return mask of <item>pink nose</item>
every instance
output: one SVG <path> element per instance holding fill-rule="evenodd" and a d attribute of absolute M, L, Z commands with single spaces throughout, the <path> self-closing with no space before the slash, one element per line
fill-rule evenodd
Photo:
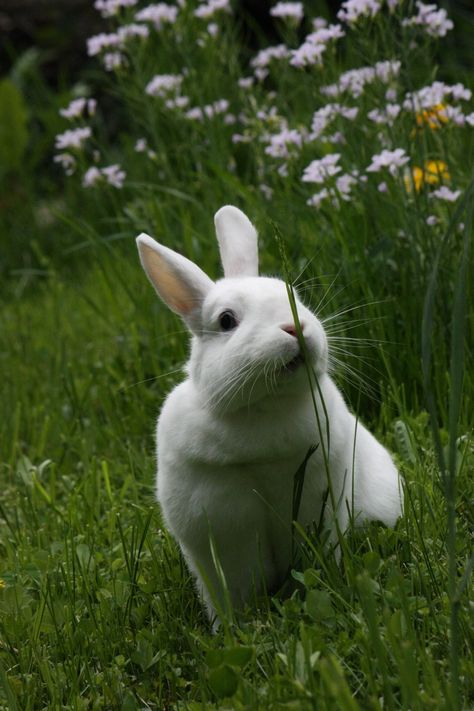
<path fill-rule="evenodd" d="M 296 328 L 294 324 L 289 324 L 287 325 L 281 326 L 281 329 L 289 334 L 294 337 L 297 338 L 297 333 Z M 301 331 L 303 332 L 304 330 L 304 323 L 300 322 Z"/>

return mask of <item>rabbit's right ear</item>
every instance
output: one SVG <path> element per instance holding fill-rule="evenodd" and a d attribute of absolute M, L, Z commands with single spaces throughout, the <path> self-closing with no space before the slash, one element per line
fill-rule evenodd
<path fill-rule="evenodd" d="M 188 259 L 168 248 L 161 245 L 149 236 L 142 232 L 136 239 L 141 263 L 147 275 L 158 294 L 171 310 L 181 316 L 191 331 L 198 332 L 200 325 L 200 316 L 202 303 L 213 285 L 213 281 L 196 265 Z"/>

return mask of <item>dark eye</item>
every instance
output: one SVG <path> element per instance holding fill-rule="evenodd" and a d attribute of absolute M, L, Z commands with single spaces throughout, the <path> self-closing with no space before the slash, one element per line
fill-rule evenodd
<path fill-rule="evenodd" d="M 237 326 L 237 320 L 233 312 L 228 310 L 220 314 L 219 319 L 219 325 L 223 331 L 229 331 L 233 329 Z"/>

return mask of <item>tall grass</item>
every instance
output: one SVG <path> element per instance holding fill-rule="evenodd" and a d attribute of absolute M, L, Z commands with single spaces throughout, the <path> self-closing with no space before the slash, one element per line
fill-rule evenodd
<path fill-rule="evenodd" d="M 387 89 L 396 91 L 395 103 L 433 80 L 433 58 L 443 50 L 424 32 L 401 23 L 417 11 L 408 3 L 361 20 L 325 52 L 323 66 L 297 70 L 287 60 L 272 60 L 267 78 L 243 89 L 236 80 L 253 72 L 237 18 L 225 13 L 215 18 L 220 31 L 212 38 L 188 2 L 174 24 L 126 48 L 127 63 L 116 72 L 85 77 L 87 93 L 103 97 L 95 117 L 76 122 L 93 126 L 93 136 L 76 156 L 76 173 L 66 179 L 64 205 L 50 205 L 50 226 L 35 225 L 29 254 L 39 268 L 13 271 L 1 288 L 0 328 L 2 375 L 0 434 L 0 708 L 237 709 L 462 709 L 472 704 L 474 671 L 470 593 L 473 474 L 472 420 L 474 385 L 469 363 L 472 356 L 472 132 L 452 119 L 430 128 L 430 114 L 404 108 L 391 126 L 372 122 L 367 112 L 385 107 Z M 321 539 L 317 520 L 312 531 L 295 528 L 296 562 L 283 591 L 256 600 L 253 607 L 212 635 L 175 543 L 162 526 L 154 495 L 154 421 L 164 397 L 179 379 L 187 354 L 187 335 L 182 324 L 159 304 L 140 271 L 133 238 L 142 229 L 197 262 L 213 278 L 220 276 L 211 215 L 228 202 L 240 205 L 259 226 L 261 271 L 286 277 L 325 321 L 340 365 L 334 374 L 352 407 L 393 452 L 406 482 L 405 514 L 393 531 L 374 524 L 343 539 L 340 564 Z M 153 75 L 180 72 L 191 106 L 198 108 L 225 97 L 238 123 L 226 123 L 221 115 L 194 122 L 143 91 Z M 282 129 L 310 130 L 313 114 L 330 100 L 359 109 L 354 121 L 335 116 L 334 125 L 315 139 L 290 147 L 287 158 L 274 158 L 264 150 Z M 401 58 L 400 74 L 388 83 L 369 83 L 360 96 L 329 99 L 320 91 L 348 69 Z M 344 174 L 356 169 L 368 180 L 356 182 L 347 201 L 332 180 L 313 185 L 300 180 L 309 163 L 338 151 Z M 86 169 L 118 163 L 127 175 L 121 190 L 101 181 L 87 189 L 81 185 Z M 400 170 L 371 173 L 365 170 L 383 148 L 403 148 L 411 161 Z M 304 31 L 280 24 L 282 39 L 295 49 L 311 27 L 312 6 L 307 3 Z M 454 204 L 432 196 L 443 185 L 464 193 Z M 324 185 L 335 192 L 316 209 L 305 202 Z M 127 24 L 139 8 L 129 8 L 113 23 Z M 445 99 L 467 115 L 473 103 Z M 430 161 L 439 161 L 434 173 L 415 174 Z M 340 130 L 346 143 L 333 145 L 329 137 Z M 137 139 L 147 138 L 147 151 L 134 150 Z M 15 254 L 13 230 L 8 254 Z"/>

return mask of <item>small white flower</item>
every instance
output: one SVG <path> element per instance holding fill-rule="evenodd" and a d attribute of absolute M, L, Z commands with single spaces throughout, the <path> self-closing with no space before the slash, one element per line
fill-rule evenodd
<path fill-rule="evenodd" d="M 65 172 L 67 176 L 71 176 L 75 172 L 76 164 L 76 159 L 71 154 L 67 153 L 61 153 L 54 156 L 53 161 L 61 165 Z"/>
<path fill-rule="evenodd" d="M 386 182 L 381 182 L 377 187 L 378 191 L 382 193 L 387 193 L 388 191 L 388 187 Z"/>
<path fill-rule="evenodd" d="M 468 101 L 472 98 L 472 94 L 471 90 L 467 89 L 463 84 L 459 83 L 451 86 L 450 89 L 453 100 L 461 100 Z"/>
<path fill-rule="evenodd" d="M 252 59 L 250 63 L 252 67 L 260 69 L 266 68 L 273 59 L 287 59 L 291 51 L 283 44 L 280 45 L 268 47 L 258 52 L 256 56 Z"/>
<path fill-rule="evenodd" d="M 426 218 L 426 224 L 429 226 L 433 226 L 437 224 L 438 223 L 438 219 L 435 215 L 431 215 Z"/>
<path fill-rule="evenodd" d="M 83 177 L 82 183 L 83 187 L 91 187 L 98 183 L 98 182 L 102 180 L 102 175 L 100 170 L 96 167 L 92 165 L 85 173 Z"/>
<path fill-rule="evenodd" d="M 148 38 L 150 33 L 148 27 L 142 24 L 133 23 L 128 25 L 123 26 L 118 29 L 117 33 L 122 42 L 122 47 L 126 42 L 127 40 L 138 37 L 144 39 Z"/>
<path fill-rule="evenodd" d="M 318 30 L 327 27 L 328 23 L 328 22 L 325 18 L 319 17 L 317 17 L 312 20 L 313 30 Z"/>
<path fill-rule="evenodd" d="M 104 64 L 106 71 L 112 71 L 121 67 L 124 63 L 125 58 L 123 54 L 119 52 L 113 52 L 111 53 L 106 53 L 103 57 Z"/>
<path fill-rule="evenodd" d="M 148 149 L 147 139 L 143 138 L 138 138 L 135 144 L 134 150 L 139 153 L 144 152 Z"/>
<path fill-rule="evenodd" d="M 348 70 L 340 75 L 339 80 L 335 83 L 321 88 L 321 93 L 327 96 L 335 97 L 345 92 L 347 92 L 355 98 L 359 98 L 362 94 L 367 84 L 371 84 L 377 79 L 385 83 L 392 81 L 399 74 L 401 66 L 401 62 L 397 60 L 386 60 L 375 63 L 375 65 Z"/>
<path fill-rule="evenodd" d="M 240 134 L 237 133 L 233 134 L 231 139 L 233 144 L 246 143 L 250 143 L 253 139 L 251 135 L 247 134 Z"/>
<path fill-rule="evenodd" d="M 457 200 L 461 194 L 460 190 L 453 191 L 446 186 L 441 186 L 441 187 L 433 191 L 430 196 L 432 198 L 436 198 L 450 202 L 453 202 Z"/>
<path fill-rule="evenodd" d="M 183 79 L 183 75 L 164 74 L 166 75 L 157 75 L 145 86 L 145 92 L 149 95 L 155 97 L 164 97 L 180 88 Z"/>
<path fill-rule="evenodd" d="M 195 16 L 202 19 L 206 19 L 213 16 L 217 12 L 222 11 L 231 12 L 230 0 L 210 0 L 207 2 L 201 3 L 194 12 Z"/>
<path fill-rule="evenodd" d="M 265 149 L 266 154 L 276 158 L 289 159 L 292 147 L 301 148 L 303 141 L 303 136 L 299 130 L 283 128 L 280 133 L 274 134 L 269 137 L 269 144 Z"/>
<path fill-rule="evenodd" d="M 174 24 L 176 21 L 178 13 L 178 8 L 164 3 L 158 3 L 147 6 L 135 14 L 135 19 L 139 21 L 144 21 L 152 23 L 154 27 L 157 31 L 161 30 L 164 24 Z"/>
<path fill-rule="evenodd" d="M 165 102 L 165 106 L 169 109 L 183 109 L 187 107 L 190 101 L 189 97 L 185 96 L 177 96 L 171 99 L 167 99 Z"/>
<path fill-rule="evenodd" d="M 321 159 L 312 161 L 304 170 L 302 178 L 302 182 L 312 182 L 320 184 L 324 183 L 327 178 L 334 176 L 340 172 L 341 172 L 341 167 L 337 165 L 341 154 L 333 153 L 327 155 Z"/>
<path fill-rule="evenodd" d="M 410 159 L 406 154 L 404 149 L 399 148 L 392 151 L 385 149 L 380 154 L 372 155 L 372 163 L 367 167 L 367 172 L 378 172 L 383 169 L 387 168 L 392 176 L 395 176 L 399 168 L 403 167 Z"/>
<path fill-rule="evenodd" d="M 448 18 L 446 10 L 442 9 L 438 9 L 436 5 L 427 5 L 419 1 L 416 3 L 418 10 L 417 15 L 407 19 L 402 20 L 402 26 L 418 26 L 422 27 L 426 30 L 427 34 L 433 37 L 444 37 L 454 26 L 453 22 Z"/>
<path fill-rule="evenodd" d="M 339 192 L 339 195 L 343 200 L 348 201 L 350 200 L 351 189 L 353 185 L 357 184 L 357 179 L 353 176 L 349 174 L 343 174 L 336 179 L 336 187 Z"/>
<path fill-rule="evenodd" d="M 343 37 L 345 34 L 340 24 L 321 27 L 306 37 L 302 45 L 295 50 L 290 51 L 291 56 L 290 63 L 291 65 L 299 68 L 322 63 L 322 57 L 327 48 L 328 43 Z"/>
<path fill-rule="evenodd" d="M 332 144 L 339 145 L 344 145 L 346 144 L 346 140 L 343 133 L 339 131 L 338 131 L 333 134 L 327 136 L 327 141 Z"/>
<path fill-rule="evenodd" d="M 101 33 L 87 39 L 87 51 L 89 56 L 94 56 L 100 54 L 105 49 L 119 47 L 122 45 L 122 41 L 117 33 Z"/>
<path fill-rule="evenodd" d="M 238 83 L 239 87 L 244 89 L 251 88 L 253 85 L 254 81 L 253 77 L 243 77 L 238 80 Z"/>
<path fill-rule="evenodd" d="M 319 208 L 321 203 L 329 197 L 331 197 L 327 189 L 323 188 L 320 192 L 313 195 L 312 197 L 308 199 L 306 204 L 312 207 Z"/>
<path fill-rule="evenodd" d="M 107 167 L 102 168 L 101 172 L 105 177 L 108 183 L 117 189 L 121 189 L 123 185 L 126 175 L 124 171 L 120 167 L 117 163 Z"/>
<path fill-rule="evenodd" d="M 95 99 L 87 99 L 82 97 L 77 99 L 73 99 L 67 107 L 59 111 L 60 115 L 70 120 L 75 118 L 79 118 L 83 115 L 85 108 L 90 116 L 95 115 L 96 103 L 97 103 Z"/>
<path fill-rule="evenodd" d="M 82 127 L 72 130 L 68 130 L 63 133 L 56 136 L 55 142 L 55 146 L 58 150 L 71 148 L 81 149 L 84 143 L 92 134 L 90 127 Z"/>
<path fill-rule="evenodd" d="M 369 119 L 377 124 L 392 126 L 395 120 L 401 111 L 401 107 L 397 104 L 392 104 L 388 103 L 382 110 L 375 109 L 369 112 L 367 115 Z"/>
<path fill-rule="evenodd" d="M 68 106 L 64 109 L 60 109 L 59 114 L 65 118 L 70 119 L 77 118 L 81 116 L 86 105 L 86 98 L 79 98 L 70 102 Z"/>
<path fill-rule="evenodd" d="M 270 14 L 271 16 L 294 21 L 298 23 L 303 19 L 304 14 L 304 10 L 302 2 L 278 2 L 275 6 L 270 9 Z"/>
<path fill-rule="evenodd" d="M 207 31 L 211 37 L 216 37 L 219 31 L 219 27 L 217 23 L 209 23 L 207 27 Z"/>
<path fill-rule="evenodd" d="M 271 200 L 273 195 L 273 189 L 267 185 L 265 184 L 261 184 L 260 183 L 259 188 L 262 193 L 267 200 Z"/>
<path fill-rule="evenodd" d="M 346 0 L 342 3 L 341 8 L 337 14 L 338 19 L 352 25 L 358 21 L 360 17 L 374 17 L 379 11 L 383 0 Z"/>

